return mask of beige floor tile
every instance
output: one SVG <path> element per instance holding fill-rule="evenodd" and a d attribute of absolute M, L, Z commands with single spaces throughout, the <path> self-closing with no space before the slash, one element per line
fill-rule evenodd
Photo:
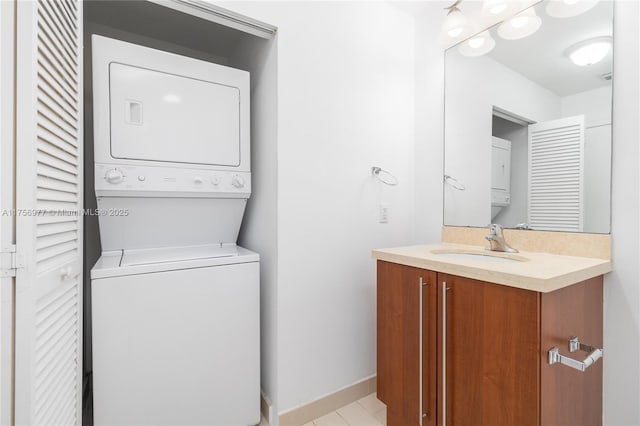
<path fill-rule="evenodd" d="M 314 426 L 316 425 L 312 422 L 310 422 L 303 425 L 304 426 Z"/>
<path fill-rule="evenodd" d="M 363 406 L 366 411 L 372 414 L 378 412 L 387 407 L 381 401 L 377 399 L 377 393 L 373 393 L 365 397 L 358 400 L 358 403 Z"/>
<path fill-rule="evenodd" d="M 384 409 L 374 413 L 374 417 L 384 426 L 388 425 L 387 424 L 387 411 L 385 407 Z"/>
<path fill-rule="evenodd" d="M 380 423 L 371 413 L 367 412 L 363 406 L 357 402 L 354 402 L 337 410 L 338 414 L 345 419 L 347 423 L 351 426 L 380 426 Z"/>
<path fill-rule="evenodd" d="M 317 419 L 313 420 L 314 426 L 349 426 L 347 422 L 336 412 L 332 412 L 328 414 Z"/>

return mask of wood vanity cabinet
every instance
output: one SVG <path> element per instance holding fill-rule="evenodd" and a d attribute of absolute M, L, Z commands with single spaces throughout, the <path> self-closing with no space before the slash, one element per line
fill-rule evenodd
<path fill-rule="evenodd" d="M 378 398 L 387 405 L 387 426 L 452 425 L 518 425 L 602 425 L 602 359 L 583 372 L 558 364 L 548 365 L 548 350 L 557 346 L 562 354 L 577 358 L 585 357 L 583 352 L 568 353 L 568 340 L 577 335 L 582 342 L 602 348 L 602 277 L 593 278 L 549 293 L 543 293 L 440 273 L 378 260 L 377 283 L 377 353 L 378 359 L 377 376 Z"/>

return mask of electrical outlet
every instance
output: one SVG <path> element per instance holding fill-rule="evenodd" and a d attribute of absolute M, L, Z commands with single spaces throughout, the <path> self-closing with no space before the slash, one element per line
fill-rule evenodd
<path fill-rule="evenodd" d="M 379 206 L 379 223 L 388 223 L 389 219 L 389 208 L 388 204 L 382 202 Z"/>

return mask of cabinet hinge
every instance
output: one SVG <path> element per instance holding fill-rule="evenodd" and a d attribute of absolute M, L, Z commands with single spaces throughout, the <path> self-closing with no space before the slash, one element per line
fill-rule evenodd
<path fill-rule="evenodd" d="M 11 244 L 0 251 L 0 277 L 15 277 L 17 269 L 24 267 L 24 263 L 21 256 L 17 252 L 15 244 Z"/>

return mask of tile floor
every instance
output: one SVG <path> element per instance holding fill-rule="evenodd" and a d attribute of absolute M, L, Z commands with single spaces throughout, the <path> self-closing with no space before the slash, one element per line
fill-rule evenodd
<path fill-rule="evenodd" d="M 374 392 L 364 398 L 340 408 L 335 411 L 307 423 L 302 426 L 386 426 L 386 407 L 382 402 L 378 400 Z M 268 426 L 268 423 L 263 419 L 259 426 Z"/>

